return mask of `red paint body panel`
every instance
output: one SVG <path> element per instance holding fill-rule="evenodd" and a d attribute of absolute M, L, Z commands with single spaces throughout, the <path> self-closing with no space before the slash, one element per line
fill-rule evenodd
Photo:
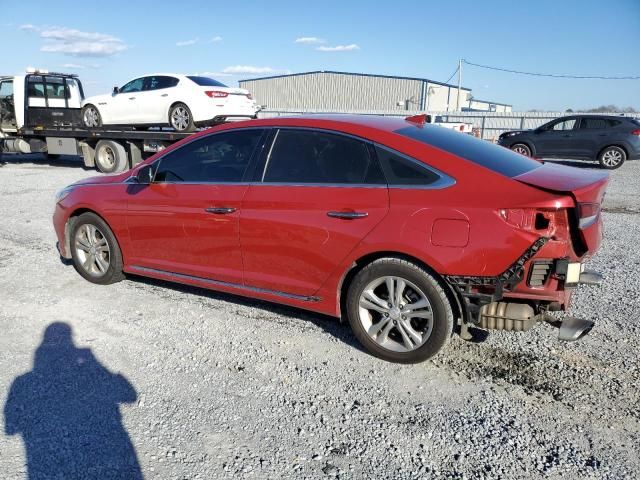
<path fill-rule="evenodd" d="M 257 287 L 300 295 L 313 295 L 340 263 L 385 216 L 388 211 L 388 188 L 360 188 L 251 185 L 243 202 L 240 224 L 245 284 Z M 327 213 L 333 211 L 366 212 L 367 218 L 349 220 L 329 217 Z"/>
<path fill-rule="evenodd" d="M 248 187 L 244 185 L 214 185 L 174 184 L 170 183 L 141 186 L 133 184 L 128 187 L 127 216 L 127 226 L 130 240 L 129 263 L 144 267 L 230 282 L 242 283 L 242 262 L 239 237 L 239 218 L 242 199 Z M 209 213 L 205 209 L 214 207 L 236 208 L 235 212 L 225 215 Z"/>
<path fill-rule="evenodd" d="M 478 164 L 393 132 L 411 125 L 399 119 L 342 115 L 265 119 L 222 125 L 194 135 L 143 162 L 147 164 L 199 136 L 251 126 L 315 128 L 340 132 L 381 144 L 423 162 L 455 179 L 455 184 L 441 189 L 272 185 L 258 182 L 232 185 L 192 185 L 123 183 L 141 167 L 119 175 L 86 179 L 55 207 L 54 224 L 63 256 L 67 256 L 65 230 L 69 217 L 80 209 L 95 211 L 111 226 L 122 249 L 126 272 L 141 273 L 135 266 L 153 269 L 144 275 L 270 300 L 333 315 L 340 315 L 339 292 L 347 271 L 361 258 L 374 254 L 400 254 L 416 258 L 441 275 L 496 276 L 506 271 L 543 233 L 514 227 L 500 216 L 500 209 L 566 209 L 573 213 L 577 202 L 601 202 L 607 180 L 607 174 L 545 164 L 512 180 Z M 567 306 L 572 291 L 553 278 L 543 287 L 531 288 L 523 281 L 504 296 L 556 302 Z M 580 260 L 567 233 L 552 238 L 525 266 L 526 273 L 534 260 L 567 258 L 573 261 Z M 601 218 L 579 233 L 587 247 L 586 257 L 596 252 L 602 239 Z M 368 216 L 355 221 L 327 217 L 329 211 L 367 212 Z M 233 214 L 218 216 L 204 212 L 205 207 L 235 207 Z"/>

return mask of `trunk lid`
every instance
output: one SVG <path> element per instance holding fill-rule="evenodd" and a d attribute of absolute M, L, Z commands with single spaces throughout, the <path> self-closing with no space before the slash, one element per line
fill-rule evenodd
<path fill-rule="evenodd" d="M 540 167 L 513 178 L 522 183 L 556 193 L 569 194 L 574 200 L 575 208 L 569 210 L 570 230 L 575 252 L 579 257 L 588 253 L 593 254 L 599 248 L 602 238 L 602 224 L 600 216 L 600 210 L 609 178 L 608 173 L 591 169 L 582 169 L 550 163 L 545 163 Z"/>
<path fill-rule="evenodd" d="M 609 177 L 608 173 L 601 171 L 590 169 L 583 169 L 545 162 L 542 166 L 533 170 L 520 175 L 513 179 L 532 186 L 555 192 L 570 193 L 577 202 L 591 202 L 600 203 Z"/>

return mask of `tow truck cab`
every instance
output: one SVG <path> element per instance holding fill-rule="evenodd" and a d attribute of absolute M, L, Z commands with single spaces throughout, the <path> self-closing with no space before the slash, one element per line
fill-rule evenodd
<path fill-rule="evenodd" d="M 16 133 L 23 128 L 77 127 L 81 125 L 81 103 L 84 98 L 83 86 L 76 75 L 36 70 L 30 70 L 25 75 L 7 76 L 0 77 L 0 128 L 4 134 Z"/>

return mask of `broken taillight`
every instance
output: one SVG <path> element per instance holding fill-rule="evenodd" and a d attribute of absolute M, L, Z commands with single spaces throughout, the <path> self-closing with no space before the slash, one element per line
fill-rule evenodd
<path fill-rule="evenodd" d="M 569 236 L 569 229 L 567 213 L 567 209 L 550 209 L 528 208 L 526 209 L 500 209 L 498 212 L 499 216 L 508 224 L 516 228 L 550 238 L 554 238 L 558 240 L 567 239 Z"/>
<path fill-rule="evenodd" d="M 579 220 L 579 228 L 583 229 L 588 227 L 597 221 L 600 211 L 600 203 L 578 203 L 577 208 Z"/>

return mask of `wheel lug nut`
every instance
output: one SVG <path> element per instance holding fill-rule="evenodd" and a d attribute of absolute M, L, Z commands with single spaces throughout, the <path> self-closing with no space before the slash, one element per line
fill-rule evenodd
<path fill-rule="evenodd" d="M 400 317 L 403 319 L 404 321 L 406 318 L 404 315 Z"/>
<path fill-rule="evenodd" d="M 397 325 L 397 321 L 395 319 L 393 322 L 393 325 Z"/>

